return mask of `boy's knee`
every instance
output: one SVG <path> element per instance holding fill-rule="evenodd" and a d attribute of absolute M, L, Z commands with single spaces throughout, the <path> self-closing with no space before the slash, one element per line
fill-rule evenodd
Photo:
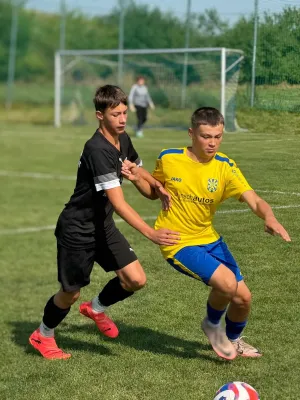
<path fill-rule="evenodd" d="M 125 283 L 123 283 L 125 289 L 129 291 L 137 291 L 143 288 L 146 284 L 146 282 L 147 280 L 145 275 L 141 275 L 141 276 L 129 280 Z"/>
<path fill-rule="evenodd" d="M 55 297 L 55 302 L 58 307 L 65 308 L 71 307 L 78 299 L 80 296 L 80 290 L 76 290 L 78 291 L 70 292 L 64 292 L 62 291 L 58 292 L 56 296 Z"/>
<path fill-rule="evenodd" d="M 221 291 L 222 291 L 224 295 L 230 299 L 234 298 L 234 295 L 235 297 L 237 291 L 238 285 L 237 281 L 234 279 L 225 279 L 223 283 L 222 284 Z"/>
<path fill-rule="evenodd" d="M 79 299 L 80 295 L 80 291 L 78 291 L 73 293 L 72 293 L 70 297 L 70 301 L 71 305 L 73 304 Z"/>
<path fill-rule="evenodd" d="M 241 294 L 237 294 L 232 300 L 232 302 L 239 306 L 239 307 L 248 308 L 250 307 L 252 300 L 252 295 L 250 291 L 248 291 L 246 292 Z"/>

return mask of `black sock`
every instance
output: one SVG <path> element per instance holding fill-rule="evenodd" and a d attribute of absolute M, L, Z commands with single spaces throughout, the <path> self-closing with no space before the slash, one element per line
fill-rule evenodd
<path fill-rule="evenodd" d="M 98 299 L 99 297 L 99 302 L 104 306 L 109 306 L 125 299 L 130 296 L 135 292 L 130 292 L 126 290 L 121 286 L 120 281 L 118 277 L 116 277 L 111 280 L 110 280 L 99 294 Z"/>
<path fill-rule="evenodd" d="M 67 315 L 70 311 L 70 307 L 66 309 L 62 309 L 55 305 L 54 302 L 54 296 L 52 296 L 48 301 L 44 309 L 43 323 L 48 327 L 48 328 L 53 329 L 58 326 Z"/>

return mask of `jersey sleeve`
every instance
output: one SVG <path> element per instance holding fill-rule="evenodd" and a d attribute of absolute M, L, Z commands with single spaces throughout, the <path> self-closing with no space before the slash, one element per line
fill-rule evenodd
<path fill-rule="evenodd" d="M 163 168 L 163 163 L 162 158 L 158 158 L 156 161 L 156 165 L 154 170 L 152 174 L 152 175 L 155 179 L 159 181 L 163 184 L 165 183 L 165 180 Z"/>
<path fill-rule="evenodd" d="M 92 172 L 95 188 L 97 192 L 113 188 L 120 186 L 120 182 L 117 173 L 117 162 L 112 155 L 105 151 L 95 151 L 90 154 L 89 159 L 89 166 Z"/>
<path fill-rule="evenodd" d="M 136 165 L 140 167 L 143 165 L 142 161 L 139 156 L 133 145 L 131 140 L 129 136 L 130 135 L 126 135 L 128 136 L 128 153 L 127 157 L 129 161 L 136 163 Z"/>
<path fill-rule="evenodd" d="M 235 162 L 233 161 L 229 168 L 226 176 L 225 189 L 222 197 L 222 201 L 231 197 L 235 197 L 235 198 L 239 199 L 244 192 L 251 190 L 253 190 L 251 186 L 249 184 L 239 168 L 237 167 Z"/>

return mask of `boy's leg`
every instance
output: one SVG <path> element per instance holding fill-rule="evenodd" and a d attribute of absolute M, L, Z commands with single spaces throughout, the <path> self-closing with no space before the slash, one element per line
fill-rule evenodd
<path fill-rule="evenodd" d="M 94 259 L 94 250 L 76 250 L 66 248 L 58 244 L 57 250 L 58 279 L 62 286 L 59 292 L 50 298 L 47 303 L 44 310 L 44 315 L 40 327 L 30 336 L 29 340 L 30 344 L 42 354 L 45 358 L 54 359 L 63 359 L 68 358 L 72 355 L 65 353 L 57 347 L 54 337 L 54 329 L 59 325 L 69 312 L 71 307 L 79 297 L 81 287 L 86 286 L 89 282 L 89 277 L 92 270 Z"/>
<path fill-rule="evenodd" d="M 94 320 L 99 330 L 107 336 L 114 337 L 118 336 L 118 329 L 108 317 L 103 313 L 108 307 L 129 297 L 136 291 L 142 288 L 146 282 L 146 277 L 142 267 L 137 258 L 133 250 L 127 241 L 117 228 L 113 226 L 108 235 L 99 244 L 99 250 L 96 257 L 96 260 L 106 272 L 113 271 L 118 275 L 109 281 L 98 295 L 92 301 L 80 304 L 80 312 L 84 315 Z"/>
<path fill-rule="evenodd" d="M 54 338 L 54 330 L 66 317 L 70 310 L 71 305 L 75 303 L 80 294 L 79 290 L 74 292 L 66 293 L 61 289 L 58 293 L 50 298 L 45 306 L 43 318 L 40 326 L 37 330 L 33 332 L 29 339 L 30 344 L 46 358 L 51 359 L 66 359 L 71 357 L 71 354 L 63 352 L 57 345 Z"/>
<path fill-rule="evenodd" d="M 117 326 L 106 316 L 104 312 L 108 307 L 129 297 L 136 291 L 142 288 L 146 282 L 146 278 L 143 270 L 139 262 L 140 261 L 135 261 L 120 270 L 116 271 L 117 276 L 109 281 L 98 295 L 90 302 L 82 303 L 80 306 L 80 313 L 94 320 L 99 330 L 107 336 L 114 338 L 118 336 L 119 332 Z"/>
<path fill-rule="evenodd" d="M 202 322 L 202 329 L 207 336 L 215 352 L 221 357 L 230 360 L 234 359 L 236 356 L 236 352 L 233 346 L 228 339 L 223 328 L 222 328 L 220 323 L 221 319 L 224 314 L 229 303 L 234 296 L 237 289 L 237 283 L 234 275 L 225 265 L 220 264 L 214 272 L 208 282 L 208 285 L 212 287 L 207 303 L 207 316 Z"/>
<path fill-rule="evenodd" d="M 213 247 L 211 254 L 226 265 L 234 274 L 237 282 L 237 290 L 235 295 L 230 302 L 225 319 L 226 323 L 226 334 L 233 344 L 239 354 L 248 357 L 258 357 L 262 355 L 260 351 L 252 346 L 245 343 L 241 336 L 242 332 L 246 325 L 248 316 L 250 311 L 251 301 L 251 294 L 243 279 L 241 272 L 235 260 L 225 242 L 221 239 L 217 246 Z"/>
<path fill-rule="evenodd" d="M 144 122 L 144 116 L 143 109 L 145 108 L 138 106 L 136 106 L 137 125 L 136 137 L 141 138 L 143 137 L 142 127 Z"/>
<path fill-rule="evenodd" d="M 246 357 L 259 357 L 263 354 L 256 348 L 249 344 L 244 341 L 241 337 L 242 332 L 246 326 L 248 317 L 250 312 L 251 304 L 251 295 L 250 291 L 243 280 L 238 283 L 238 288 L 235 296 L 233 297 L 227 310 L 227 313 L 225 318 L 226 324 L 226 331 L 227 337 L 231 340 L 237 351 L 239 355 Z"/>
<path fill-rule="evenodd" d="M 142 115 L 141 120 L 142 118 L 142 126 L 146 123 L 147 119 L 148 110 L 147 107 L 143 107 L 142 111 Z"/>
<path fill-rule="evenodd" d="M 136 260 L 125 267 L 119 270 L 115 271 L 118 278 L 120 282 L 122 289 L 129 293 L 134 294 L 132 293 L 141 289 L 145 286 L 146 282 L 146 275 L 139 261 Z"/>
<path fill-rule="evenodd" d="M 227 311 L 227 316 L 230 320 L 238 323 L 242 323 L 245 321 L 247 321 L 251 306 L 251 295 L 250 291 L 247 286 L 243 280 L 238 282 L 237 290 L 235 296 L 231 300 L 230 304 Z M 242 331 L 240 332 L 236 332 L 239 333 L 236 339 Z M 231 337 L 231 339 L 235 339 L 235 337 Z"/>
<path fill-rule="evenodd" d="M 207 336 L 215 352 L 221 357 L 227 359 L 232 359 L 236 357 L 236 352 L 233 346 L 228 339 L 220 324 L 220 320 L 226 310 L 227 305 L 235 294 L 237 287 L 237 283 L 234 274 L 225 266 L 209 254 L 210 248 L 216 244 L 204 246 L 189 246 L 182 249 L 171 259 L 167 261 L 176 269 L 185 274 L 197 279 L 201 280 L 206 284 L 211 286 L 212 290 L 207 303 L 207 316 L 202 322 L 202 329 Z"/>

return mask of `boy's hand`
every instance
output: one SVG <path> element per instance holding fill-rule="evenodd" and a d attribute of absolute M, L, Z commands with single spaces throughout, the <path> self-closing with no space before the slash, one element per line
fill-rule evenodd
<path fill-rule="evenodd" d="M 275 217 L 271 217 L 273 218 L 267 219 L 265 221 L 265 232 L 266 232 L 274 236 L 279 236 L 284 240 L 288 242 L 292 241 L 289 235 L 282 225 L 279 223 Z"/>
<path fill-rule="evenodd" d="M 167 229 L 162 228 L 162 229 L 157 230 L 153 230 L 149 236 L 148 236 L 150 240 L 156 244 L 160 245 L 164 245 L 171 246 L 179 243 L 180 238 L 180 234 L 177 232 Z"/>
<path fill-rule="evenodd" d="M 171 195 L 168 193 L 160 182 L 156 181 L 155 191 L 157 195 L 161 201 L 162 205 L 162 209 L 165 211 L 167 211 L 170 209 L 171 205 Z"/>
<path fill-rule="evenodd" d="M 140 179 L 140 175 L 139 172 L 140 168 L 134 163 L 129 161 L 130 160 L 125 160 L 122 164 L 121 172 L 124 178 L 128 179 L 129 181 L 134 182 L 138 181 Z M 171 206 L 171 195 L 167 192 L 163 186 L 159 181 L 155 181 L 155 192 L 158 197 L 161 201 L 162 205 L 162 209 L 165 211 L 169 210 Z"/>
<path fill-rule="evenodd" d="M 128 161 L 130 160 L 126 160 L 122 163 L 121 172 L 123 177 L 131 181 L 137 181 L 139 178 L 139 168 L 135 163 Z"/>

